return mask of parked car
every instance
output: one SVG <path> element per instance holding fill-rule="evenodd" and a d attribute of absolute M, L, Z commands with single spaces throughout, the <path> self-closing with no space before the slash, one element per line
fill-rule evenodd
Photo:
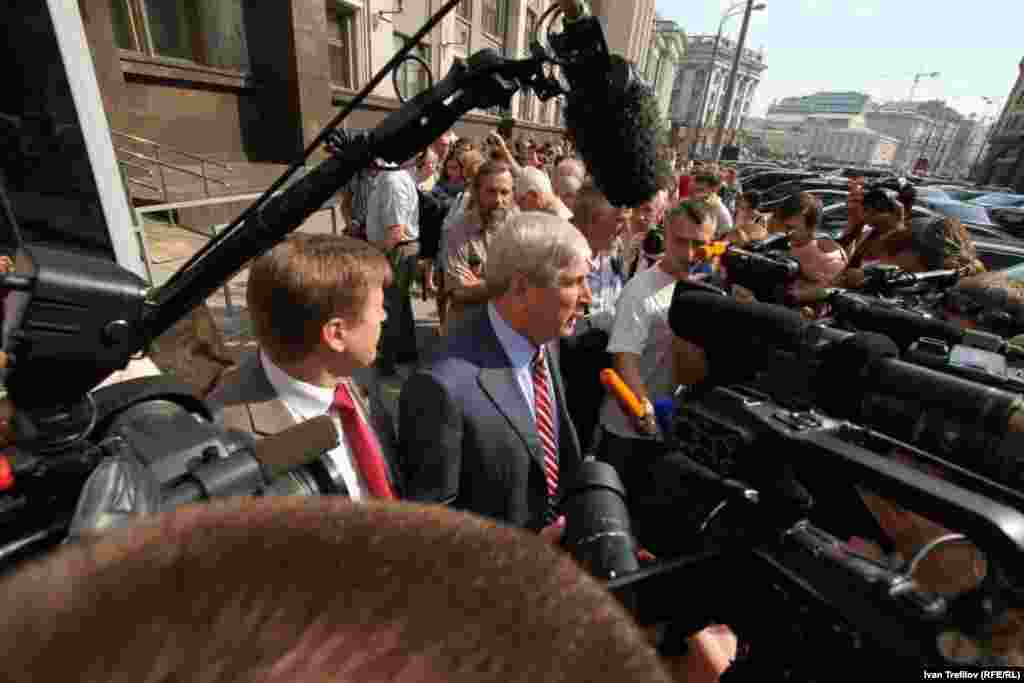
<path fill-rule="evenodd" d="M 1015 235 L 1024 237 L 1024 208 L 990 208 L 988 210 L 994 222 L 1007 231 Z"/>
<path fill-rule="evenodd" d="M 992 208 L 1024 208 L 1024 194 L 998 193 L 989 193 L 977 197 L 971 201 L 971 203 Z"/>
<path fill-rule="evenodd" d="M 938 201 L 949 201 L 952 199 L 944 189 L 932 186 L 918 186 L 915 188 L 917 200 L 924 202 L 925 200 Z"/>
<path fill-rule="evenodd" d="M 747 191 L 753 190 L 764 192 L 779 184 L 784 182 L 818 177 L 818 173 L 799 171 L 787 171 L 767 171 L 751 175 L 742 180 L 742 190 Z"/>
<path fill-rule="evenodd" d="M 972 204 L 986 207 L 994 222 L 1006 230 L 1014 234 L 1024 235 L 1024 194 L 1003 193 L 986 193 L 971 200 Z"/>
<path fill-rule="evenodd" d="M 848 209 L 845 201 L 825 207 L 822 211 L 819 226 L 820 232 L 834 239 L 842 235 L 848 224 Z M 997 228 L 981 224 L 974 224 L 967 221 L 963 221 L 970 235 L 976 244 L 983 242 L 987 244 L 1005 244 L 1019 250 L 1024 250 L 1024 242 L 1018 240 Z M 911 224 L 934 220 L 946 215 L 916 204 L 912 211 Z M 981 255 L 979 250 L 979 256 L 988 268 L 992 269 Z"/>
<path fill-rule="evenodd" d="M 996 240 L 978 239 L 973 240 L 977 251 L 978 257 L 989 271 L 1003 270 L 1016 266 L 1024 266 L 1024 244 L 1018 241 Z"/>
<path fill-rule="evenodd" d="M 823 206 L 828 206 L 840 202 L 845 202 L 849 192 L 844 190 L 828 189 L 816 189 L 812 188 L 804 190 L 796 190 L 806 192 L 811 195 L 817 197 Z M 762 201 L 760 208 L 763 210 L 770 210 L 782 203 L 790 195 L 788 193 L 768 201 Z"/>
<path fill-rule="evenodd" d="M 983 190 L 972 189 L 958 186 L 936 186 L 945 192 L 950 199 L 955 201 L 968 202 L 987 193 Z"/>
<path fill-rule="evenodd" d="M 928 209 L 945 216 L 954 217 L 969 225 L 998 229 L 1000 225 L 993 220 L 989 210 L 984 207 L 969 203 L 946 200 L 931 200 L 923 202 Z"/>
<path fill-rule="evenodd" d="M 762 203 L 779 201 L 793 194 L 806 191 L 817 190 L 830 190 L 846 192 L 848 188 L 848 182 L 845 178 L 833 177 L 816 177 L 791 180 L 780 183 L 762 193 Z"/>

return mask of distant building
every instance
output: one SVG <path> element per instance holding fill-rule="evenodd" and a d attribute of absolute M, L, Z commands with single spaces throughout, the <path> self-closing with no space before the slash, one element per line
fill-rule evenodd
<path fill-rule="evenodd" d="M 864 116 L 870 102 L 870 96 L 863 93 L 850 91 L 840 92 L 820 92 L 806 96 L 785 98 L 769 108 L 766 116 L 769 126 L 781 129 L 799 128 L 806 124 L 820 124 L 833 128 L 863 128 L 866 124 Z"/>
<path fill-rule="evenodd" d="M 843 128 L 835 128 L 823 123 L 811 124 L 804 143 L 807 154 L 812 158 L 856 165 L 890 166 L 895 156 L 899 140 L 870 129 L 849 127 Z"/>
<path fill-rule="evenodd" d="M 896 168 L 909 171 L 920 158 L 928 159 L 930 174 L 942 174 L 962 153 L 963 137 L 960 130 L 964 125 L 971 125 L 969 119 L 939 100 L 920 102 L 894 102 L 883 104 L 866 115 L 868 126 L 900 140 L 900 144 L 894 161 Z M 959 138 L 961 144 L 959 149 L 956 144 Z"/>
<path fill-rule="evenodd" d="M 1002 113 L 992 132 L 987 151 L 983 162 L 978 170 L 977 177 L 980 183 L 1013 187 L 1017 192 L 1024 192 L 1024 58 L 1019 64 L 1018 77 L 1007 99 Z"/>
<path fill-rule="evenodd" d="M 726 93 L 728 78 L 736 51 L 737 43 L 723 36 L 718 42 L 716 51 L 716 35 L 689 36 L 685 58 L 677 71 L 671 100 L 670 119 L 684 152 L 691 152 L 697 156 L 709 153 L 713 144 L 716 127 Z M 738 129 L 742 127 L 763 72 L 767 67 L 763 52 L 744 49 L 739 64 L 729 122 L 725 122 L 723 140 L 728 143 L 735 139 Z"/>
<path fill-rule="evenodd" d="M 654 47 L 648 51 L 643 71 L 645 78 L 654 89 L 659 105 L 659 110 L 663 118 L 667 121 L 669 117 L 676 74 L 685 57 L 686 51 L 686 37 L 682 28 L 674 21 L 655 19 Z"/>

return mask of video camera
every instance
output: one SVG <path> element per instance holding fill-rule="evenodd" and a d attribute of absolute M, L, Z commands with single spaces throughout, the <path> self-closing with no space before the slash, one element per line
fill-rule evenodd
<path fill-rule="evenodd" d="M 800 262 L 783 251 L 771 249 L 756 251 L 737 247 L 729 246 L 722 256 L 721 262 L 730 283 L 739 285 L 751 291 L 758 301 L 782 304 L 787 301 L 787 289 L 799 278 Z"/>
<path fill-rule="evenodd" d="M 805 321 L 794 311 L 766 304 L 748 304 L 678 286 L 668 318 L 675 334 L 706 350 L 709 381 L 680 396 L 663 457 L 653 475 L 662 487 L 651 503 L 680 529 L 680 560 L 611 584 L 638 591 L 641 621 L 655 621 L 687 606 L 690 615 L 703 614 L 707 620 L 686 625 L 693 630 L 715 621 L 726 623 L 752 645 L 753 657 L 734 673 L 800 671 L 792 680 L 821 680 L 825 659 L 866 672 L 885 665 L 948 666 L 955 661 L 942 639 L 952 632 L 979 643 L 1003 618 L 1002 609 L 1024 602 L 1024 514 L 1024 479 L 1019 461 L 1021 439 L 1020 396 L 898 360 L 895 343 L 871 333 L 853 333 Z M 886 535 L 859 496 L 866 489 L 965 535 L 987 555 L 989 571 L 978 586 L 957 596 L 938 596 L 914 582 L 914 569 L 931 546 L 898 568 L 857 555 L 842 540 L 855 536 L 876 539 L 885 549 Z M 678 587 L 718 585 L 725 578 L 730 591 L 683 591 Z M 771 601 L 773 610 L 750 609 L 754 599 Z M 981 652 L 974 664 L 999 662 Z M 693 320 L 716 320 L 716 326 L 695 326 Z"/>

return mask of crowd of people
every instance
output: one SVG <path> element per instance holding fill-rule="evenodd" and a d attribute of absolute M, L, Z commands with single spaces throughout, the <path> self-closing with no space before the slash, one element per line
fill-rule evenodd
<path fill-rule="evenodd" d="M 446 134 L 406 164 L 380 164 L 357 174 L 343 192 L 347 236 L 294 234 L 251 264 L 246 300 L 259 348 L 229 372 L 219 373 L 207 401 L 222 423 L 262 438 L 319 415 L 333 414 L 341 439 L 327 456 L 335 485 L 353 501 L 404 501 L 445 504 L 559 543 L 566 524 L 557 507 L 565 483 L 585 457 L 594 456 L 614 466 L 626 485 L 638 542 L 648 560 L 673 549 L 673 530 L 642 504 L 657 488 L 649 465 L 665 451 L 653 404 L 707 377 L 706 350 L 673 335 L 667 319 L 675 285 L 682 281 L 719 288 L 740 300 L 753 301 L 754 294 L 730 281 L 713 244 L 745 245 L 784 231 L 801 270 L 786 299 L 809 318 L 824 314 L 829 287 L 859 288 L 872 263 L 890 263 L 912 272 L 955 267 L 972 276 L 983 271 L 967 232 L 954 218 L 915 226 L 906 220 L 912 198 L 874 189 L 851 197 L 849 229 L 835 240 L 818 235 L 820 204 L 809 194 L 795 194 L 764 214 L 757 192 L 745 192 L 734 167 L 679 161 L 665 149 L 655 195 L 634 207 L 613 207 L 569 145 L 516 146 L 495 132 L 477 143 Z M 889 539 L 849 539 L 850 548 L 878 557 L 886 546 L 905 556 L 947 530 L 865 490 L 864 499 Z M 727 668 L 738 647 L 734 634 L 716 625 L 692 637 L 685 667 L 692 680 L 714 680 Z M 972 545 L 930 555 L 919 572 L 941 590 L 963 590 L 984 575 L 984 561 Z M 413 283 L 435 299 L 441 324 L 440 340 L 420 357 L 412 312 Z M 394 375 L 402 364 L 413 365 L 401 391 L 398 414 L 391 416 L 369 388 L 353 379 L 358 370 L 374 367 L 379 376 Z M 1004 287 L 1006 308 L 1024 299 L 1005 283 L 966 277 L 958 320 L 969 325 L 976 294 Z M 643 415 L 629 413 L 600 385 L 599 372 L 613 367 L 643 405 Z"/>

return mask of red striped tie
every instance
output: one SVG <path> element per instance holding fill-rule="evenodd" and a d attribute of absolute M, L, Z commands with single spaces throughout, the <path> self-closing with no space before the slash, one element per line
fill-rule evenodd
<path fill-rule="evenodd" d="M 536 421 L 538 433 L 544 453 L 544 465 L 549 497 L 555 497 L 558 490 L 558 481 L 559 471 L 553 418 L 554 412 L 549 392 L 548 375 L 543 347 L 538 353 L 533 362 L 533 375 Z"/>

